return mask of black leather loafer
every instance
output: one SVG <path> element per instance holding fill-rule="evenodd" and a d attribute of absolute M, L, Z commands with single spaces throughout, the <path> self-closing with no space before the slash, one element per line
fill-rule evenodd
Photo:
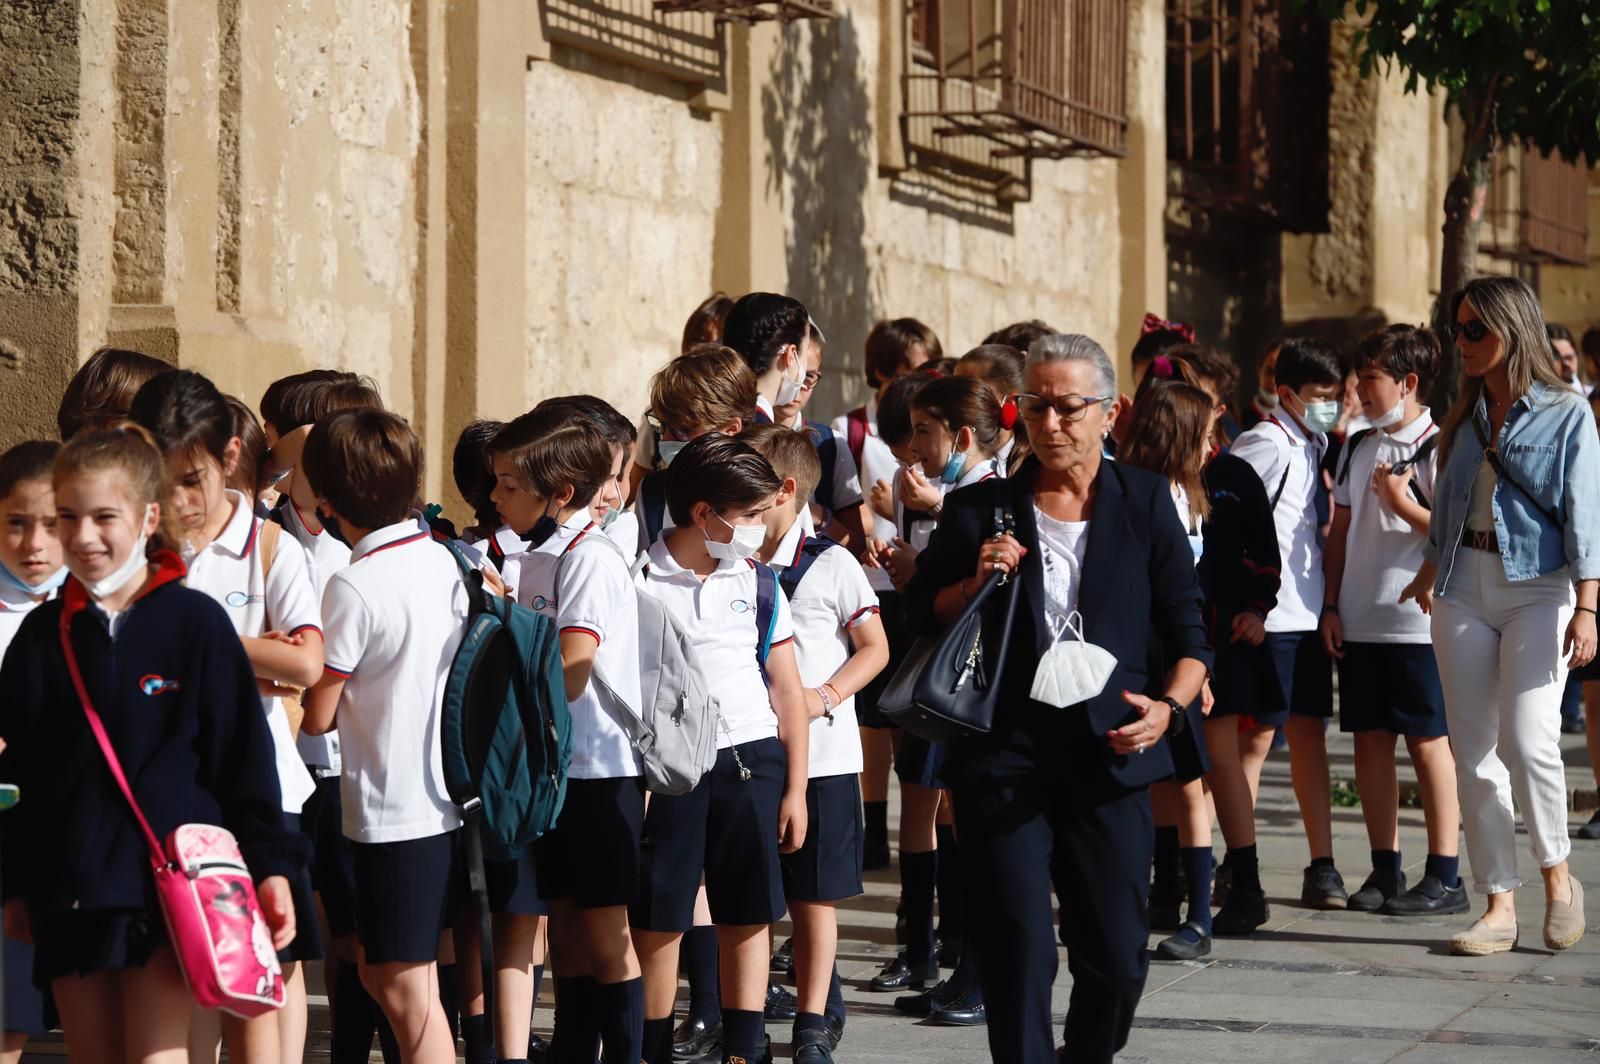
<path fill-rule="evenodd" d="M 784 987 L 774 984 L 769 984 L 764 1009 L 764 1018 L 768 1021 L 791 1021 L 796 1017 L 798 1009 L 796 997 Z"/>
<path fill-rule="evenodd" d="M 986 1024 L 986 1008 L 980 990 L 974 986 L 955 998 L 939 1002 L 928 1017 L 934 1025 L 953 1026 L 977 1026 Z"/>
<path fill-rule="evenodd" d="M 1155 949 L 1156 956 L 1166 960 L 1183 961 L 1192 961 L 1209 954 L 1213 944 L 1212 936 L 1195 923 L 1189 922 L 1184 925 L 1177 934 L 1162 941 Z"/>
<path fill-rule="evenodd" d="M 1213 917 L 1213 934 L 1219 936 L 1241 936 L 1251 934 L 1270 919 L 1270 906 L 1263 892 L 1250 890 L 1236 886 L 1230 892 L 1229 900 Z"/>
<path fill-rule="evenodd" d="M 1342 877 L 1333 865 L 1311 865 L 1303 871 L 1302 903 L 1312 908 L 1324 910 L 1343 910 L 1348 908 L 1349 898 Z"/>
<path fill-rule="evenodd" d="M 794 1034 L 792 1059 L 795 1064 L 834 1064 L 833 1051 L 836 1045 L 828 1030 L 809 1029 Z"/>
<path fill-rule="evenodd" d="M 870 981 L 870 989 L 876 992 L 890 992 L 908 989 L 921 989 L 937 981 L 939 974 L 937 958 L 932 958 L 921 964 L 913 967 L 901 953 Z"/>
<path fill-rule="evenodd" d="M 1402 871 L 1397 880 L 1386 873 L 1375 872 L 1369 875 L 1360 889 L 1348 897 L 1348 910 L 1360 912 L 1378 912 L 1391 899 L 1405 893 L 1407 888 L 1406 879 Z"/>
<path fill-rule="evenodd" d="M 714 1056 L 720 1062 L 723 1039 L 723 1026 L 720 1021 L 709 1026 L 696 1017 L 684 1020 L 674 1032 L 672 1054 L 674 1061 L 685 1062 L 706 1060 Z"/>
<path fill-rule="evenodd" d="M 770 970 L 774 974 L 792 975 L 794 970 L 793 951 L 793 942 L 792 938 L 785 941 L 772 956 Z"/>

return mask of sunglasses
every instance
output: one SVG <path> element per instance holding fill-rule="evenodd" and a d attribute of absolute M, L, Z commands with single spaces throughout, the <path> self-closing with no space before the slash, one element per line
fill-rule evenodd
<path fill-rule="evenodd" d="M 1489 333 L 1489 329 L 1481 319 L 1475 319 L 1465 322 L 1452 322 L 1448 328 L 1452 339 L 1458 341 L 1464 338 L 1468 341 L 1475 343 L 1483 341 Z"/>
<path fill-rule="evenodd" d="M 1075 422 L 1082 419 L 1090 407 L 1109 401 L 1110 396 L 1089 396 L 1065 395 L 1052 400 L 1033 393 L 1018 393 L 1014 398 L 1019 416 L 1028 421 L 1038 421 L 1043 419 L 1049 410 L 1054 409 L 1062 422 Z"/>

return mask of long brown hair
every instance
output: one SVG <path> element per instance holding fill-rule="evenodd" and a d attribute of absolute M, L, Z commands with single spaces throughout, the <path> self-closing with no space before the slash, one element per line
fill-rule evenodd
<path fill-rule="evenodd" d="M 1117 459 L 1121 463 L 1159 473 L 1186 492 L 1191 513 L 1203 519 L 1210 513 L 1202 472 L 1209 455 L 1204 441 L 1214 408 L 1211 398 L 1202 388 L 1176 380 L 1159 380 L 1151 384 L 1147 376 L 1148 387 L 1142 387 L 1132 409 L 1129 433 L 1119 449 Z"/>
<path fill-rule="evenodd" d="M 153 557 L 158 551 L 175 549 L 180 539 L 167 506 L 168 482 L 166 461 L 152 434 L 142 426 L 129 420 L 105 428 L 82 426 L 65 445 L 55 459 L 52 471 L 52 483 L 58 494 L 64 482 L 85 474 L 112 472 L 120 474 L 120 482 L 129 499 L 140 512 L 141 522 L 145 507 L 154 502 L 160 506 L 157 528 L 147 540 L 146 557 Z"/>

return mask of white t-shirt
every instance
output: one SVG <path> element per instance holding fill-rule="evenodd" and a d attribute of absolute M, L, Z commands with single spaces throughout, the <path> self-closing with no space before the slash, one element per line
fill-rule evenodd
<path fill-rule="evenodd" d="M 849 631 L 859 627 L 879 612 L 878 598 L 868 582 L 865 571 L 848 550 L 837 545 L 822 552 L 805 571 L 790 603 L 800 677 L 806 687 L 815 688 L 830 680 L 852 654 Z M 833 708 L 833 721 L 824 718 L 812 721 L 809 730 L 809 778 L 859 773 L 863 767 L 863 755 L 852 695 Z M 781 578 L 785 569 L 799 562 L 807 537 L 796 520 L 777 547 L 771 565 Z"/>
<path fill-rule="evenodd" d="M 865 406 L 866 432 L 863 438 L 859 478 L 859 484 L 871 510 L 870 491 L 880 480 L 893 487 L 901 465 L 878 433 L 875 398 L 869 398 Z M 896 522 L 873 510 L 871 538 L 888 545 L 901 534 Z M 894 590 L 892 579 L 884 568 L 867 569 L 868 580 L 874 590 L 881 593 Z M 840 441 L 840 445 L 848 454 L 849 446 L 849 416 L 844 415 L 834 419 L 830 426 Z"/>
<path fill-rule="evenodd" d="M 1058 521 L 1035 506 L 1034 513 L 1045 577 L 1044 582 L 1046 620 L 1059 639 L 1066 620 L 1077 610 L 1082 584 L 1082 572 L 1086 550 L 1089 521 Z"/>
<path fill-rule="evenodd" d="M 756 653 L 759 643 L 757 628 L 757 563 L 749 560 L 725 560 L 703 582 L 695 572 L 680 567 L 662 539 L 650 549 L 648 563 L 636 580 L 642 593 L 653 595 L 678 620 L 695 646 L 713 696 L 718 699 L 726 728 L 719 738 L 719 750 L 778 735 L 778 723 Z M 794 640 L 794 630 L 788 603 L 780 587 L 775 594 L 772 648 Z"/>
<path fill-rule="evenodd" d="M 227 524 L 213 541 L 193 555 L 184 550 L 188 571 L 186 585 L 204 593 L 222 605 L 240 637 L 258 637 L 268 631 L 297 632 L 309 630 L 322 634 L 322 622 L 305 552 L 293 535 L 280 533 L 269 574 L 263 576 L 264 559 L 259 549 L 264 519 L 256 516 L 247 497 L 229 488 L 226 495 L 235 508 Z M 284 812 L 298 814 L 316 786 L 297 748 L 281 698 L 262 699 L 274 744 Z"/>
<path fill-rule="evenodd" d="M 468 616 L 468 596 L 455 561 L 446 549 L 409 519 L 370 533 L 353 547 L 351 565 L 331 578 L 324 599 L 327 671 L 346 679 L 336 716 L 341 734 L 343 834 L 359 843 L 397 842 L 434 836 L 461 826 L 461 818 L 445 787 L 441 746 L 441 705 L 444 686 Z"/>
<path fill-rule="evenodd" d="M 1326 438 L 1322 433 L 1310 438 L 1293 418 L 1285 413 L 1271 416 L 1240 435 L 1230 452 L 1250 464 L 1264 485 L 1269 501 L 1283 489 L 1273 509 L 1282 567 L 1282 580 L 1276 606 L 1266 619 L 1265 628 L 1270 634 L 1312 631 L 1318 627 L 1325 587 L 1315 501 L 1320 475 L 1320 461 L 1326 447 Z"/>
<path fill-rule="evenodd" d="M 324 530 L 313 532 L 306 526 L 301 513 L 290 497 L 280 510 L 284 528 L 304 550 L 316 602 L 320 605 L 327 584 L 332 575 L 349 564 L 350 548 Z M 340 769 L 337 729 L 321 735 L 311 735 L 302 731 L 296 738 L 296 747 L 303 760 L 316 776 L 339 775 Z"/>
<path fill-rule="evenodd" d="M 906 509 L 899 497 L 899 480 L 896 484 L 896 509 L 897 523 L 903 530 L 907 542 L 919 552 L 926 548 L 938 523 L 937 519 L 930 516 L 916 518 L 908 517 Z M 990 458 L 971 463 L 956 484 L 946 484 L 939 480 L 934 481 L 940 492 L 942 498 L 957 489 L 1001 476 L 996 458 Z"/>
<path fill-rule="evenodd" d="M 1371 487 L 1376 466 L 1411 458 L 1425 441 L 1439 432 L 1427 408 L 1423 408 L 1418 417 L 1393 433 L 1375 429 L 1348 456 L 1342 456 L 1332 498 L 1337 505 L 1350 509 L 1344 572 L 1338 603 L 1344 638 L 1352 642 L 1431 643 L 1430 619 L 1411 603 L 1401 604 L 1398 598 L 1422 564 L 1426 537 L 1384 506 Z M 1413 481 L 1431 502 L 1434 489 L 1435 453 L 1413 467 Z"/>
<path fill-rule="evenodd" d="M 641 706 L 637 594 L 628 564 L 621 553 L 592 523 L 586 510 L 578 512 L 546 542 L 522 555 L 516 601 L 552 620 L 562 635 L 575 630 L 592 634 L 598 643 L 593 666 L 611 692 L 590 683 L 576 700 L 570 700 L 573 756 L 568 775 L 576 779 L 598 779 L 640 776 L 641 770 L 638 757 L 621 720 L 631 706 L 636 714 Z M 627 705 L 617 705 L 610 692 L 622 698 Z M 560 588 L 555 586 L 559 569 Z"/>

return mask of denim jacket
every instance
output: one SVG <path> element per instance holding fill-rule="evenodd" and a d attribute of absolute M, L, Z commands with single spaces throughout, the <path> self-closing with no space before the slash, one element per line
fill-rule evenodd
<path fill-rule="evenodd" d="M 1536 383 L 1509 411 L 1497 444 L 1498 453 L 1515 486 L 1500 478 L 1496 483 L 1493 501 L 1495 533 L 1507 580 L 1529 580 L 1567 569 L 1573 581 L 1600 579 L 1600 440 L 1594 415 L 1580 395 Z M 1439 566 L 1434 594 L 1446 595 L 1469 512 L 1473 485 L 1486 454 L 1472 423 L 1463 420 L 1457 430 L 1444 465 L 1438 471 L 1425 558 Z M 1471 415 L 1486 439 L 1492 437 L 1485 404 L 1481 397 Z M 1561 525 L 1552 524 L 1540 506 L 1561 516 Z M 1531 492 L 1538 506 L 1522 490 Z"/>

